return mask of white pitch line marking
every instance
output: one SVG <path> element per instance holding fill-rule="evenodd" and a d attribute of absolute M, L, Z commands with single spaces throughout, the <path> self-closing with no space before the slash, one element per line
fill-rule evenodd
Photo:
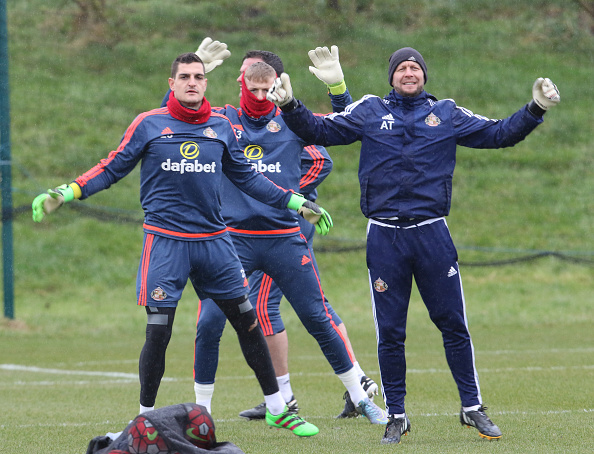
<path fill-rule="evenodd" d="M 37 373 L 72 376 L 89 376 L 109 378 L 115 379 L 98 382 L 83 380 L 70 381 L 64 380 L 52 381 L 48 380 L 38 381 L 28 381 L 20 379 L 11 383 L 6 382 L 0 383 L 0 387 L 30 385 L 36 385 L 43 386 L 77 384 L 84 385 L 92 383 L 130 383 L 138 381 L 138 375 L 132 373 L 101 371 L 72 370 L 10 364 L 0 364 L 0 370 L 26 372 L 33 374 Z M 546 367 L 536 366 L 496 368 L 479 368 L 480 373 L 536 372 L 588 370 L 594 369 L 594 365 L 582 365 L 580 366 L 552 366 Z M 441 369 L 435 368 L 415 369 L 409 368 L 406 373 L 415 374 L 451 374 L 450 369 Z M 254 375 L 223 375 L 219 374 L 216 379 L 221 381 L 240 380 L 249 380 L 254 379 Z M 301 377 L 316 376 L 333 376 L 333 372 L 293 372 L 292 375 Z M 191 376 L 185 378 L 163 377 L 162 382 L 178 382 L 191 381 Z M 379 375 L 379 371 L 373 370 L 367 372 Z"/>
<path fill-rule="evenodd" d="M 20 371 L 34 373 L 54 374 L 61 375 L 73 375 L 92 376 L 131 379 L 138 379 L 138 374 L 127 373 L 119 372 L 97 371 L 70 370 L 50 368 L 44 368 L 33 366 L 28 366 L 12 364 L 0 364 L 0 370 L 13 371 Z M 164 377 L 162 381 L 171 381 L 176 379 L 174 379 Z"/>

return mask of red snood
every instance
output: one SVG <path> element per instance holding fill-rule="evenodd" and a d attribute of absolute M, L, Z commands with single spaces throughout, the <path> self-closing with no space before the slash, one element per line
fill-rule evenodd
<path fill-rule="evenodd" d="M 275 108 L 274 104 L 266 99 L 260 100 L 247 88 L 244 78 L 244 72 L 241 77 L 241 91 L 240 106 L 247 115 L 253 118 L 259 118 L 268 114 Z"/>
<path fill-rule="evenodd" d="M 204 97 L 201 105 L 198 110 L 194 110 L 181 105 L 175 96 L 173 91 L 171 91 L 167 102 L 167 106 L 171 115 L 177 119 L 192 124 L 198 124 L 205 123 L 210 118 L 211 112 L 211 106 L 208 100 Z"/>

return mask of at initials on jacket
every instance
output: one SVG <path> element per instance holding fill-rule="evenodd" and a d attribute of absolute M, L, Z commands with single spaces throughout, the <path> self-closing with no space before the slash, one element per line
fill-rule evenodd
<path fill-rule="evenodd" d="M 384 120 L 381 125 L 380 130 L 386 129 L 387 130 L 392 130 L 392 125 L 393 127 L 394 121 L 393 120 L 387 121 L 388 120 Z"/>

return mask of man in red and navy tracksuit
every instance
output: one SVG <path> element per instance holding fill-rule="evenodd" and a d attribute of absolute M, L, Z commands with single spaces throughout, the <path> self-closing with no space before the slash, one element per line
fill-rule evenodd
<path fill-rule="evenodd" d="M 296 215 L 267 205 L 247 197 L 232 184 L 223 178 L 221 193 L 223 218 L 228 227 L 240 259 L 248 277 L 256 270 L 264 271 L 277 284 L 310 334 L 315 338 L 335 373 L 340 378 L 356 406 L 373 424 L 386 424 L 385 412 L 372 402 L 356 368 L 345 337 L 338 327 L 342 322 L 324 297 L 314 257 L 300 229 Z M 254 168 L 282 187 L 299 190 L 302 167 L 301 158 L 304 151 L 304 142 L 287 128 L 281 118 L 279 109 L 266 99 L 266 94 L 277 75 L 273 67 L 259 60 L 248 67 L 241 75 L 241 109 L 228 105 L 215 111 L 223 113 L 231 120 L 244 155 Z M 222 313 L 206 299 L 201 305 L 197 326 L 195 369 L 195 387 L 197 402 L 210 408 L 218 359 L 219 343 L 225 323 Z M 265 334 L 276 334 L 284 328 L 280 316 L 269 320 L 267 307 L 258 305 L 258 316 Z M 296 409 L 296 403 L 288 393 L 284 399 Z M 309 145 L 309 153 L 320 154 L 319 149 Z M 318 165 L 324 161 L 317 159 Z M 312 170 L 313 175 L 320 170 Z"/>
<path fill-rule="evenodd" d="M 473 114 L 450 99 L 439 100 L 424 90 L 428 70 L 421 54 L 413 48 L 402 48 L 393 53 L 389 60 L 389 82 L 393 89 L 385 98 L 367 95 L 347 107 L 343 112 L 317 118 L 293 97 L 289 76 L 283 73 L 267 97 L 283 109 L 282 116 L 288 126 L 308 143 L 324 145 L 345 145 L 361 140 L 359 172 L 361 210 L 368 219 L 367 238 L 367 259 L 374 317 L 376 322 L 381 380 L 390 420 L 381 443 L 399 443 L 402 435 L 410 430 L 410 422 L 405 412 L 406 375 L 405 346 L 407 313 L 413 277 L 432 320 L 442 333 L 447 361 L 458 388 L 461 404 L 460 420 L 463 425 L 475 426 L 483 438 L 498 439 L 503 433 L 487 416 L 482 401 L 474 358 L 474 351 L 468 328 L 457 254 L 445 220 L 449 213 L 457 144 L 472 148 L 500 148 L 512 146 L 521 141 L 542 122 L 545 111 L 559 102 L 559 91 L 549 79 L 537 78 L 532 90 L 533 100 L 508 118 L 496 120 Z"/>
<path fill-rule="evenodd" d="M 228 117 L 212 111 L 204 95 L 207 83 L 204 64 L 194 52 L 180 55 L 173 63 L 169 84 L 171 93 L 165 107 L 140 114 L 127 129 L 118 148 L 94 167 L 69 184 L 60 186 L 36 197 L 33 203 L 33 219 L 38 222 L 65 202 L 86 198 L 101 190 L 106 189 L 128 174 L 141 160 L 140 181 L 140 199 L 144 212 L 144 245 L 137 278 L 138 304 L 146 307 L 147 317 L 146 341 L 141 353 L 139 364 L 140 384 L 140 414 L 153 409 L 159 385 L 165 369 L 165 352 L 170 339 L 176 307 L 189 278 L 199 298 L 212 298 L 236 330 L 243 354 L 259 380 L 268 408 L 266 420 L 270 426 L 290 429 L 298 436 L 310 436 L 318 433 L 318 428 L 289 412 L 280 392 L 266 342 L 257 324 L 256 314 L 247 296 L 247 280 L 221 214 L 220 189 L 223 176 L 262 203 L 269 204 L 280 212 L 287 211 L 288 206 L 316 216 L 318 227 L 326 234 L 331 223 L 323 210 L 302 197 L 276 185 L 251 167 L 243 155 Z"/>

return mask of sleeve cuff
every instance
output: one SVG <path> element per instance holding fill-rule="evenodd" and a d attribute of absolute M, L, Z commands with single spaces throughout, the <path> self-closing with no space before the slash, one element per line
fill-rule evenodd
<path fill-rule="evenodd" d="M 337 84 L 329 85 L 328 86 L 329 92 L 333 95 L 340 95 L 344 93 L 345 93 L 347 87 L 345 82 L 344 80 Z"/>
<path fill-rule="evenodd" d="M 291 196 L 287 205 L 287 208 L 297 211 L 298 211 L 305 202 L 306 200 L 304 197 L 299 194 L 293 193 Z"/>
<path fill-rule="evenodd" d="M 78 184 L 74 182 L 73 182 L 69 184 L 69 186 L 72 190 L 74 199 L 80 199 L 81 195 L 82 197 L 82 192 Z"/>
<path fill-rule="evenodd" d="M 294 98 L 292 98 L 288 103 L 280 107 L 283 113 L 288 113 L 294 110 L 298 107 L 298 101 Z"/>
<path fill-rule="evenodd" d="M 531 113 L 536 117 L 542 118 L 546 112 L 547 111 L 543 109 L 539 106 L 538 106 L 534 100 L 531 100 L 528 105 L 527 107 L 530 112 Z"/>

